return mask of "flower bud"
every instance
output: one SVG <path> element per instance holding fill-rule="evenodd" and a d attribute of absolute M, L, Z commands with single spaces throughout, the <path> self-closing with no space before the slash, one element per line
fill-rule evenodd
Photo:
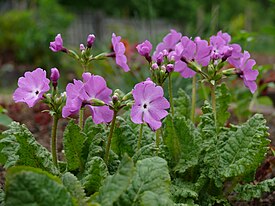
<path fill-rule="evenodd" d="M 80 51 L 84 51 L 85 50 L 85 46 L 82 44 L 80 44 Z"/>
<path fill-rule="evenodd" d="M 51 74 L 50 78 L 52 82 L 54 88 L 55 86 L 56 88 L 58 80 L 60 77 L 60 76 L 59 72 L 57 68 L 51 68 Z"/>
<path fill-rule="evenodd" d="M 93 34 L 89 34 L 87 38 L 87 47 L 90 48 L 91 48 L 93 44 L 95 39 L 95 35 Z"/>
<path fill-rule="evenodd" d="M 174 65 L 172 64 L 167 64 L 166 67 L 167 72 L 169 72 L 169 73 L 174 71 Z"/>
<path fill-rule="evenodd" d="M 159 68 L 159 67 L 157 63 L 153 63 L 151 67 L 153 71 L 154 70 L 155 70 Z"/>
<path fill-rule="evenodd" d="M 93 97 L 90 101 L 92 106 L 104 106 L 105 104 L 105 102 L 101 100 L 94 98 Z"/>

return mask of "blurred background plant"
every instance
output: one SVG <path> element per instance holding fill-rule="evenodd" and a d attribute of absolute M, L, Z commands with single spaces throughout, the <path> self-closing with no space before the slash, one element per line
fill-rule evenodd
<path fill-rule="evenodd" d="M 90 70 L 91 72 L 105 77 L 110 87 L 114 89 L 121 88 L 126 92 L 132 89 L 133 85 L 149 76 L 148 64 L 136 52 L 135 46 L 146 39 L 150 40 L 155 46 L 171 28 L 175 28 L 183 34 L 191 37 L 200 36 L 207 39 L 218 31 L 228 32 L 233 37 L 232 41 L 240 44 L 244 49 L 249 51 L 256 60 L 261 73 L 259 80 L 260 89 L 253 97 L 243 85 L 235 89 L 238 79 L 231 79 L 232 95 L 232 110 L 236 115 L 238 121 L 244 121 L 251 113 L 251 108 L 258 103 L 271 106 L 272 102 L 275 78 L 266 82 L 266 78 L 272 76 L 275 65 L 275 0 L 227 0 L 221 1 L 213 0 L 207 1 L 199 0 L 195 1 L 177 0 L 169 2 L 162 0 L 131 0 L 127 1 L 121 0 L 105 0 L 103 5 L 101 0 L 73 0 L 0 0 L 0 76 L 1 94 L 11 94 L 16 86 L 17 78 L 27 70 L 32 70 L 38 67 L 48 70 L 52 67 L 58 67 L 62 73 L 60 87 L 64 88 L 73 78 L 80 78 L 82 69 L 71 59 L 63 53 L 54 53 L 49 50 L 49 42 L 53 40 L 56 34 L 61 33 L 63 38 L 65 47 L 79 51 L 79 44 L 86 42 L 87 35 L 91 33 L 96 34 L 96 40 L 92 50 L 95 54 L 111 50 L 111 35 L 113 31 L 122 37 L 126 47 L 126 53 L 131 70 L 128 74 L 124 74 L 117 68 L 113 61 L 99 61 L 92 64 Z M 174 82 L 174 94 L 180 87 L 190 94 L 191 90 L 191 79 L 178 78 L 179 74 L 173 74 Z M 199 89 L 198 105 L 202 104 L 209 92 L 204 89 Z"/>

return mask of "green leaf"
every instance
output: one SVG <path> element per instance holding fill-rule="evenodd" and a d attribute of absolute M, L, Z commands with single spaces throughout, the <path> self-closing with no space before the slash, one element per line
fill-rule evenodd
<path fill-rule="evenodd" d="M 117 171 L 114 175 L 110 176 L 107 177 L 99 191 L 99 194 L 97 198 L 99 203 L 102 205 L 107 206 L 112 206 L 114 202 L 116 202 L 121 195 L 125 192 L 131 182 L 131 180 L 134 170 L 134 166 L 133 162 L 128 156 L 124 156 L 119 167 Z"/>
<path fill-rule="evenodd" d="M 186 203 L 188 199 L 194 199 L 194 200 L 198 199 L 198 193 L 196 192 L 196 188 L 194 183 L 190 182 L 185 182 L 178 178 L 177 178 L 173 180 L 173 183 L 171 187 L 171 192 L 176 203 L 177 202 Z"/>
<path fill-rule="evenodd" d="M 40 169 L 29 167 L 23 166 L 19 166 L 8 169 L 6 177 L 6 185 L 5 192 L 6 190 L 5 201 L 5 206 L 13 206 L 17 205 L 24 206 L 34 205 L 47 206 L 51 205 L 52 206 L 73 206 L 73 199 L 70 194 L 66 189 L 61 183 L 60 179 Z"/>
<path fill-rule="evenodd" d="M 5 202 L 4 204 L 5 195 L 4 191 L 0 188 L 0 206 L 4 206 Z"/>
<path fill-rule="evenodd" d="M 65 157 L 67 161 L 67 167 L 69 171 L 71 171 L 83 168 L 83 160 L 81 155 L 82 155 L 83 144 L 85 139 L 85 135 L 81 132 L 81 130 L 79 126 L 75 124 L 73 120 L 71 120 L 68 124 L 64 132 L 63 140 L 65 155 Z"/>
<path fill-rule="evenodd" d="M 203 140 L 210 139 L 211 139 L 216 136 L 216 130 L 214 116 L 212 111 L 212 107 L 210 106 L 209 102 L 205 101 L 204 104 L 203 108 L 202 106 L 203 115 L 200 116 L 201 121 L 199 125 L 198 126 L 199 131 Z"/>
<path fill-rule="evenodd" d="M 7 127 L 11 124 L 12 120 L 8 115 L 1 113 L 0 114 L 0 125 L 3 125 Z"/>
<path fill-rule="evenodd" d="M 141 199 L 141 206 L 169 206 L 174 205 L 173 201 L 167 197 L 160 196 L 153 192 L 149 191 L 145 191 L 142 196 Z"/>
<path fill-rule="evenodd" d="M 83 144 L 82 155 L 84 162 L 85 163 L 88 157 L 90 151 L 89 149 L 91 144 L 93 144 L 97 141 L 96 139 L 100 137 L 95 137 L 96 135 L 101 134 L 100 139 L 103 142 L 97 142 L 97 145 L 103 145 L 104 141 L 103 136 L 107 134 L 105 132 L 104 125 L 102 124 L 94 124 L 92 118 L 93 117 L 88 117 L 85 123 L 83 131 L 86 136 L 86 137 Z"/>
<path fill-rule="evenodd" d="M 102 185 L 103 182 L 108 175 L 108 169 L 103 159 L 97 156 L 94 156 L 90 161 L 86 163 L 84 172 L 82 176 L 81 182 L 83 186 L 84 186 L 86 190 L 88 195 L 97 192 Z"/>
<path fill-rule="evenodd" d="M 180 88 L 178 91 L 178 97 L 176 98 L 174 98 L 174 104 L 175 116 L 183 116 L 187 119 L 189 119 L 191 114 L 191 101 L 189 96 L 184 90 Z"/>
<path fill-rule="evenodd" d="M 270 141 L 267 138 L 268 134 L 267 132 L 266 121 L 261 114 L 256 114 L 242 125 L 232 129 L 227 133 L 228 139 L 224 144 L 224 146 L 218 151 L 220 155 L 220 174 L 225 177 L 231 177 L 248 174 L 255 171 L 262 161 L 263 160 L 268 149 L 268 145 Z"/>
<path fill-rule="evenodd" d="M 226 122 L 229 117 L 230 117 L 230 113 L 228 111 L 228 107 L 231 100 L 231 96 L 225 84 L 224 83 L 218 86 L 217 87 L 215 92 L 216 96 L 216 101 L 217 125 L 218 126 L 223 127 Z"/>
<path fill-rule="evenodd" d="M 0 158 L 1 161 L 6 160 L 5 162 L 1 162 L 4 166 L 6 168 L 17 165 L 22 165 L 35 167 L 40 168 L 53 174 L 58 174 L 58 170 L 53 164 L 51 155 L 48 150 L 38 143 L 37 143 L 35 139 L 29 130 L 25 126 L 15 122 L 12 122 L 9 129 L 2 133 L 4 137 L 0 141 L 1 154 L 5 156 L 5 158 Z"/>
<path fill-rule="evenodd" d="M 152 156 L 156 156 L 156 154 L 160 157 L 165 158 L 167 159 L 168 157 L 167 152 L 168 154 L 166 146 L 162 144 L 159 145 L 159 148 L 156 148 L 156 144 L 155 143 L 151 143 L 151 144 L 146 145 L 139 149 L 132 158 L 133 158 L 134 162 L 138 162 L 136 161 L 140 160 L 152 157 Z"/>
<path fill-rule="evenodd" d="M 137 140 L 137 136 L 135 133 L 135 132 L 130 126 L 127 121 L 120 117 L 117 118 L 117 123 L 113 134 L 111 147 L 113 151 L 121 157 L 126 153 L 130 156 L 133 156 L 135 152 L 136 144 Z"/>
<path fill-rule="evenodd" d="M 87 205 L 86 200 L 86 195 L 83 188 L 82 188 L 81 184 L 78 180 L 72 173 L 67 172 L 63 175 L 62 176 L 62 180 L 63 184 L 69 192 L 70 193 L 72 197 L 74 197 L 77 202 L 77 205 L 80 206 L 85 206 Z"/>
<path fill-rule="evenodd" d="M 238 200 L 243 200 L 248 201 L 253 199 L 254 198 L 261 198 L 262 195 L 266 192 L 270 192 L 275 190 L 275 178 L 271 179 L 265 180 L 256 184 L 248 184 L 242 185 L 238 184 L 234 190 L 237 194 L 237 196 L 236 196 Z"/>
<path fill-rule="evenodd" d="M 201 138 L 193 123 L 188 119 L 184 117 L 176 117 L 173 119 L 169 115 L 165 120 L 164 134 L 163 139 L 165 144 L 168 148 L 169 152 L 172 157 L 173 163 L 175 166 L 175 170 L 183 173 L 189 168 L 196 165 L 198 162 L 200 151 Z"/>
<path fill-rule="evenodd" d="M 136 167 L 136 171 L 132 179 L 132 183 L 129 187 L 127 191 L 120 200 L 121 205 L 139 205 L 145 192 L 148 191 L 152 192 L 168 201 L 170 194 L 170 177 L 167 162 L 163 159 L 159 157 L 151 157 L 153 158 L 148 158 L 137 162 Z"/>

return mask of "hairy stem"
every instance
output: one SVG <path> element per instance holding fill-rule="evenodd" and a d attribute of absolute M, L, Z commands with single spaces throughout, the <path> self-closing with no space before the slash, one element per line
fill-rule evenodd
<path fill-rule="evenodd" d="M 139 150 L 141 146 L 141 142 L 143 134 L 143 124 L 144 126 L 143 122 L 140 126 L 139 134 L 137 146 L 137 152 Z"/>
<path fill-rule="evenodd" d="M 109 157 L 109 154 L 111 143 L 112 138 L 114 129 L 115 128 L 115 124 L 117 113 L 117 111 L 114 111 L 113 118 L 111 124 L 110 132 L 108 136 L 108 141 L 106 147 L 104 159 L 107 166 L 108 163 Z"/>
<path fill-rule="evenodd" d="M 196 75 L 195 75 L 192 80 L 192 101 L 191 105 L 192 103 L 191 112 L 191 120 L 194 124 L 195 120 L 195 116 L 196 102 Z"/>
<path fill-rule="evenodd" d="M 82 131 L 83 127 L 84 117 L 84 107 L 80 109 L 79 114 L 79 119 L 78 124 Z"/>
<path fill-rule="evenodd" d="M 161 128 L 157 130 L 156 131 L 156 155 L 158 156 L 159 149 L 160 139 Z"/>
<path fill-rule="evenodd" d="M 216 126 L 216 94 L 215 96 L 216 85 L 211 85 L 211 94 L 212 108 L 214 116 L 215 124 Z"/>
<path fill-rule="evenodd" d="M 51 150 L 53 162 L 56 167 L 58 167 L 57 152 L 56 146 L 57 132 L 58 119 L 59 119 L 57 115 L 53 115 L 53 122 L 51 134 Z"/>
<path fill-rule="evenodd" d="M 171 73 L 169 73 L 168 78 L 168 87 L 170 102 L 170 106 L 172 118 L 174 115 L 174 108 L 173 101 L 172 86 L 172 82 Z"/>

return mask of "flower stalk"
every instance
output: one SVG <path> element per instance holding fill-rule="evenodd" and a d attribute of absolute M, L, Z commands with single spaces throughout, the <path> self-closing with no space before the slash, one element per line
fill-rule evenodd
<path fill-rule="evenodd" d="M 194 124 L 195 120 L 195 116 L 196 102 L 196 75 L 194 75 L 192 79 L 192 100 L 191 105 L 192 103 L 191 108 L 191 120 Z"/>
<path fill-rule="evenodd" d="M 170 104 L 171 114 L 173 118 L 174 115 L 174 108 L 173 101 L 172 82 L 171 73 L 169 73 L 168 78 L 168 90 L 169 94 Z"/>
<path fill-rule="evenodd" d="M 109 153 L 111 145 L 111 141 L 112 139 L 113 133 L 115 126 L 116 119 L 117 113 L 119 111 L 114 111 L 113 118 L 111 123 L 110 134 L 109 132 L 106 148 L 105 153 L 104 160 L 107 166 L 109 158 Z"/>
<path fill-rule="evenodd" d="M 215 124 L 216 126 L 216 97 L 215 92 L 216 88 L 216 84 L 214 81 L 214 84 L 210 83 L 211 85 L 210 89 L 211 87 L 211 96 L 212 108 L 214 116 Z"/>
<path fill-rule="evenodd" d="M 59 118 L 58 117 L 55 113 L 53 116 L 53 122 L 51 134 L 51 150 L 53 162 L 56 167 L 58 167 L 57 148 L 56 150 L 57 138 L 57 127 Z"/>
<path fill-rule="evenodd" d="M 144 124 L 142 124 L 144 123 L 140 124 L 139 136 L 137 146 L 137 152 L 139 150 L 141 146 L 141 142 L 143 134 L 143 128 Z"/>
<path fill-rule="evenodd" d="M 83 127 L 84 119 L 84 107 L 80 109 L 79 114 L 79 119 L 78 124 L 82 131 Z"/>

